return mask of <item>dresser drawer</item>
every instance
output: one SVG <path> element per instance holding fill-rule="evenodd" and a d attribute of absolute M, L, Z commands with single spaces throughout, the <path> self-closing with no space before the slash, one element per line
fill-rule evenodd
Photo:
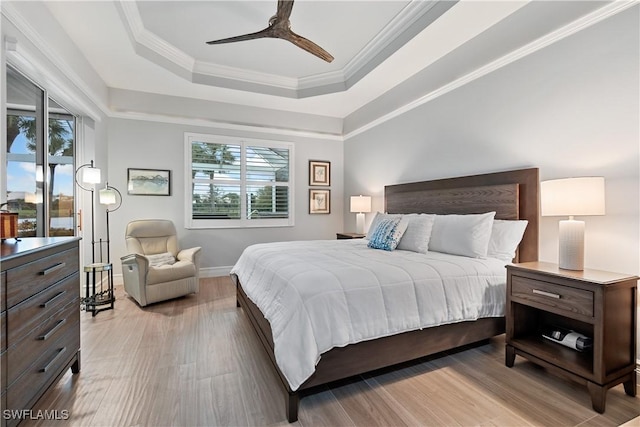
<path fill-rule="evenodd" d="M 7 409 L 27 409 L 31 407 L 44 390 L 44 387 L 49 385 L 61 370 L 73 357 L 77 352 L 80 345 L 80 339 L 79 326 L 71 329 L 57 341 L 53 343 L 45 353 L 40 355 L 36 362 L 27 369 L 13 384 L 9 385 L 7 393 Z"/>
<path fill-rule="evenodd" d="M 23 371 L 31 365 L 39 355 L 44 354 L 51 351 L 51 347 L 58 340 L 71 330 L 78 328 L 79 318 L 79 298 L 72 301 L 66 306 L 55 313 L 35 328 L 24 338 L 10 347 L 7 352 L 8 364 L 8 373 L 7 384 L 10 385 L 21 375 Z"/>
<path fill-rule="evenodd" d="M 7 347 L 7 313 L 5 312 L 1 312 L 0 315 L 0 352 L 5 351 Z"/>
<path fill-rule="evenodd" d="M 589 316 L 593 316 L 594 312 L 594 299 L 593 292 L 589 291 L 537 280 L 535 280 L 513 275 L 511 281 L 511 296 L 523 300 L 534 302 L 563 311 Z"/>
<path fill-rule="evenodd" d="M 52 315 L 71 301 L 79 297 L 79 275 L 76 273 L 16 306 L 10 309 L 7 316 L 8 328 L 8 340 L 11 345 L 21 339 L 44 320 Z"/>
<path fill-rule="evenodd" d="M 4 296 L 6 288 L 6 272 L 2 271 L 0 274 L 0 311 L 5 311 L 6 309 L 6 300 Z"/>
<path fill-rule="evenodd" d="M 78 249 L 71 249 L 58 253 L 54 254 L 9 270 L 6 272 L 7 288 L 7 308 L 10 308 L 33 295 L 41 291 L 47 287 L 74 273 L 78 272 L 79 268 L 78 253 Z"/>
<path fill-rule="evenodd" d="M 7 353 L 5 352 L 0 352 L 0 393 L 3 394 L 5 393 L 8 382 L 7 381 Z"/>

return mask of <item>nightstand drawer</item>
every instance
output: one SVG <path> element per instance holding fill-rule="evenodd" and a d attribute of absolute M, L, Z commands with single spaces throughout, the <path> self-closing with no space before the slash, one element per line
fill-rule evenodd
<path fill-rule="evenodd" d="M 511 296 L 523 300 L 534 302 L 560 310 L 587 316 L 593 316 L 594 297 L 592 292 L 585 290 L 563 286 L 547 282 L 530 279 L 514 275 L 512 276 L 511 291 Z"/>

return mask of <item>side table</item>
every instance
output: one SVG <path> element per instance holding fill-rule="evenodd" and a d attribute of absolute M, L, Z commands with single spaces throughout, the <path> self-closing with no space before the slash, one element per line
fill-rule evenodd
<path fill-rule="evenodd" d="M 609 388 L 622 383 L 627 395 L 636 396 L 636 375 L 634 371 L 636 354 L 637 276 L 594 270 L 574 271 L 560 269 L 556 264 L 541 262 L 529 262 L 507 266 L 506 343 L 505 365 L 513 367 L 516 355 L 522 356 L 554 373 L 573 380 L 586 386 L 591 397 L 593 409 L 602 414 L 605 410 L 606 393 Z M 560 328 L 580 333 L 592 339 L 592 346 L 580 351 L 566 347 L 543 337 L 543 332 L 549 328 Z"/>
<path fill-rule="evenodd" d="M 336 233 L 337 239 L 361 239 L 367 236 L 365 235 L 367 234 L 352 233 Z"/>
<path fill-rule="evenodd" d="M 91 312 L 93 317 L 99 312 L 104 310 L 113 309 L 115 300 L 112 263 L 92 263 L 84 267 L 85 277 L 85 298 L 82 299 L 82 304 L 86 312 Z"/>

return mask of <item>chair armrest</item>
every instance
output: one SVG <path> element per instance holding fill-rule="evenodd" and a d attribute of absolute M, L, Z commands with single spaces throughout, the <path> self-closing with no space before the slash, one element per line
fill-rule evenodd
<path fill-rule="evenodd" d="M 197 258 L 200 253 L 201 249 L 201 247 L 195 247 L 191 248 L 182 250 L 178 253 L 177 258 L 180 261 L 189 261 L 195 264 L 197 264 Z"/>
<path fill-rule="evenodd" d="M 128 265 L 137 265 L 140 270 L 144 272 L 145 276 L 148 270 L 149 264 L 149 259 L 145 256 L 140 254 L 134 253 L 136 254 L 129 254 L 125 256 L 121 257 L 121 262 L 123 266 Z"/>
<path fill-rule="evenodd" d="M 139 303 L 143 307 L 148 304 L 146 293 L 146 287 L 147 277 L 149 270 L 149 262 L 148 258 L 140 254 L 135 253 L 121 257 L 123 281 L 125 291 Z"/>

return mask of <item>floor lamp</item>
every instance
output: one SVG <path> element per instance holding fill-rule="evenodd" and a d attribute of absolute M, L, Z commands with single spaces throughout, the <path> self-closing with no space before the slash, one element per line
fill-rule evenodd
<path fill-rule="evenodd" d="M 100 204 L 107 205 L 106 214 L 106 233 L 107 237 L 106 241 L 107 249 L 107 263 L 110 263 L 110 235 L 109 214 L 117 210 L 121 207 L 122 203 L 122 195 L 118 189 L 109 185 L 107 181 L 104 189 L 99 190 L 99 198 Z M 108 208 L 112 205 L 117 205 L 112 209 Z"/>
<path fill-rule="evenodd" d="M 94 196 L 94 189 L 91 187 L 86 187 L 81 184 L 78 179 L 79 172 L 82 170 L 82 177 L 81 182 L 87 184 L 92 184 L 94 185 L 100 183 L 101 179 L 101 174 L 100 169 L 94 167 L 94 163 L 92 159 L 90 163 L 84 164 L 77 168 L 75 172 L 75 183 L 82 189 L 91 193 L 91 233 L 92 255 L 92 263 L 96 263 L 95 254 L 95 231 L 94 208 L 95 201 Z"/>

